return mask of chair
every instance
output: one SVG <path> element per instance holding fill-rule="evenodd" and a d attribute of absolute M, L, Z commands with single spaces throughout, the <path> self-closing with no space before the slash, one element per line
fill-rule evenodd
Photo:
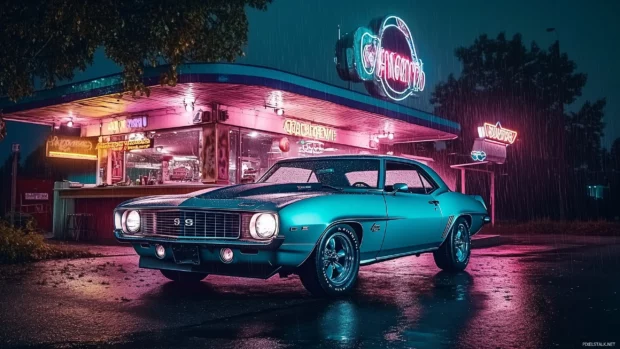
<path fill-rule="evenodd" d="M 71 238 L 75 239 L 75 241 L 79 241 L 81 237 L 88 240 L 93 231 L 91 225 L 93 215 L 86 213 L 77 213 L 75 214 L 67 214 L 67 227 L 66 231 L 71 234 Z"/>

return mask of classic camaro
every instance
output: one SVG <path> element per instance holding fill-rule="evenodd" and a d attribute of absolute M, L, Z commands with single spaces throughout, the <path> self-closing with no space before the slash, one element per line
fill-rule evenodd
<path fill-rule="evenodd" d="M 470 257 L 471 237 L 490 221 L 483 198 L 450 191 L 438 174 L 426 165 L 412 160 L 391 156 L 367 155 L 342 155 L 280 160 L 255 183 L 205 189 L 185 195 L 152 196 L 125 201 L 114 211 L 115 235 L 119 241 L 131 243 L 140 257 L 139 266 L 143 268 L 159 269 L 165 277 L 178 282 L 199 282 L 209 274 L 249 277 L 268 278 L 278 273 L 283 277 L 297 273 L 305 288 L 314 295 L 338 295 L 350 291 L 356 283 L 360 266 L 414 254 L 433 253 L 437 267 L 450 271 L 460 271 L 466 268 Z"/>

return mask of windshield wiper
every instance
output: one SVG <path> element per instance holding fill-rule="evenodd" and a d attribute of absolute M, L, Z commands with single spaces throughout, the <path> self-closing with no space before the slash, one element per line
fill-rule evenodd
<path fill-rule="evenodd" d="M 338 191 L 343 191 L 344 189 L 342 188 L 329 185 L 321 183 L 322 188 L 328 188 Z"/>

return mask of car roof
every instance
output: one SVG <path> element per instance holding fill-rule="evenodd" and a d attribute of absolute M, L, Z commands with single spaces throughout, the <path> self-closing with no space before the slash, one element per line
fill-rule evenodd
<path fill-rule="evenodd" d="M 313 161 L 324 160 L 347 159 L 369 159 L 382 160 L 380 159 L 391 160 L 406 163 L 412 163 L 420 167 L 428 173 L 441 189 L 449 190 L 446 184 L 440 176 L 430 167 L 418 161 L 408 158 L 391 155 L 375 154 L 348 154 L 346 155 L 324 155 L 308 157 L 296 157 L 288 158 L 277 161 L 277 163 L 284 163 L 298 161 Z"/>
<path fill-rule="evenodd" d="M 322 160 L 345 159 L 384 159 L 415 163 L 422 164 L 422 163 L 413 159 L 409 158 L 391 155 L 377 154 L 348 154 L 346 155 L 323 155 L 308 157 L 292 157 L 280 160 L 277 162 L 285 162 L 302 160 L 307 161 Z"/>

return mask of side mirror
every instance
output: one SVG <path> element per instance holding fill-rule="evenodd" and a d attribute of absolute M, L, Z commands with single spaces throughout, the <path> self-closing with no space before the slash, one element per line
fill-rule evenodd
<path fill-rule="evenodd" d="M 408 192 L 408 185 L 404 183 L 395 183 L 393 186 L 393 191 L 394 195 L 395 193 L 400 191 L 404 192 Z"/>

